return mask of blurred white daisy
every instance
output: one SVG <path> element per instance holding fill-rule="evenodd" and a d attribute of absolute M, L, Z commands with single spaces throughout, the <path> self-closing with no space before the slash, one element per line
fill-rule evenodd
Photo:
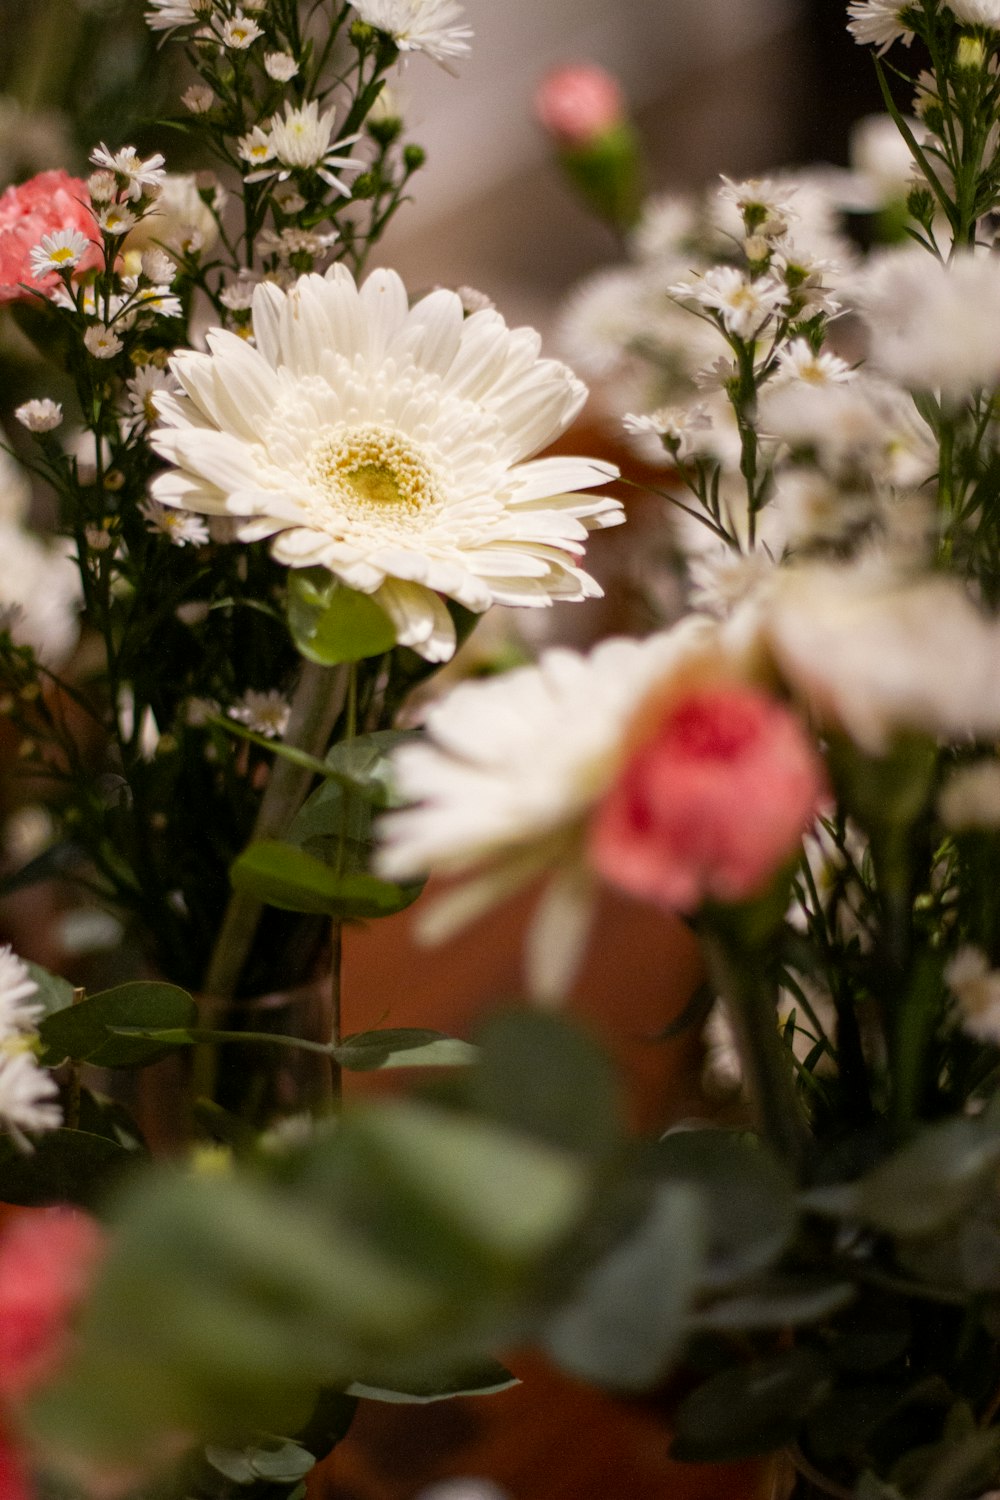
<path fill-rule="evenodd" d="M 155 478 L 151 493 L 162 504 L 234 518 L 237 539 L 248 542 L 271 536 L 274 558 L 292 567 L 324 566 L 349 587 L 373 595 L 395 624 L 398 640 L 431 660 L 447 660 L 455 648 L 454 628 L 441 594 L 478 613 L 497 603 L 537 607 L 600 595 L 599 586 L 578 566 L 588 530 L 623 520 L 618 501 L 577 493 L 615 478 L 614 466 L 581 457 L 531 458 L 564 430 L 582 407 L 587 391 L 563 364 L 539 358 L 539 336 L 531 329 L 512 330 L 490 309 L 466 317 L 457 294 L 439 289 L 410 308 L 402 281 L 391 271 L 375 271 L 359 289 L 345 267 L 335 265 L 326 277 L 304 276 L 287 292 L 267 282 L 254 289 L 254 347 L 221 329 L 208 333 L 209 354 L 181 351 L 171 362 L 184 394 L 156 397 L 163 423 L 153 436 L 153 447 L 177 468 Z"/>
<path fill-rule="evenodd" d="M 4 1039 L 16 1033 L 34 1030 L 43 1010 L 42 1006 L 32 998 L 37 995 L 38 985 L 32 978 L 25 962 L 7 945 L 0 947 L 0 1039 Z"/>
<path fill-rule="evenodd" d="M 245 692 L 242 698 L 228 709 L 228 716 L 236 721 L 244 724 L 251 730 L 268 738 L 281 739 L 286 730 L 290 714 L 290 703 L 278 690 L 259 691 L 250 689 Z"/>
<path fill-rule="evenodd" d="M 62 1122 L 62 1114 L 58 1104 L 58 1088 L 51 1074 L 39 1065 L 33 1053 L 27 1047 L 10 1041 L 5 1048 L 0 1048 L 0 1128 L 5 1128 L 25 1147 L 24 1134 L 60 1128 Z"/>
<path fill-rule="evenodd" d="M 473 34 L 472 29 L 463 24 L 464 16 L 462 6 L 455 0 L 350 0 L 353 7 L 367 24 L 390 35 L 401 52 L 417 51 L 425 53 L 448 70 L 454 71 L 453 62 L 468 55 Z"/>
<path fill-rule="evenodd" d="M 903 22 L 903 12 L 909 7 L 898 0 L 851 0 L 848 9 L 850 19 L 847 27 L 858 43 L 864 45 L 876 45 L 883 54 L 896 40 L 903 40 L 908 46 L 915 33 Z"/>

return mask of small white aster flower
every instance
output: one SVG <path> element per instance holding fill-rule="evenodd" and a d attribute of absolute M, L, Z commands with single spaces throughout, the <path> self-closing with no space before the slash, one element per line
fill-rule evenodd
<path fill-rule="evenodd" d="M 151 363 L 140 367 L 134 376 L 126 382 L 126 392 L 131 413 L 138 423 L 152 423 L 157 419 L 158 413 L 155 401 L 156 393 L 163 391 L 175 391 L 177 387 L 176 381 L 166 372 Z"/>
<path fill-rule="evenodd" d="M 132 287 L 129 302 L 130 312 L 134 314 L 140 311 L 168 318 L 177 318 L 182 316 L 183 309 L 180 299 L 171 289 L 169 285 L 154 285 L 146 287 Z"/>
<path fill-rule="evenodd" d="M 321 234 L 316 231 L 289 226 L 279 232 L 269 229 L 263 230 L 257 239 L 261 253 L 265 255 L 274 254 L 287 263 L 295 255 L 307 255 L 315 259 L 325 254 L 337 241 L 339 237 L 335 229 Z"/>
<path fill-rule="evenodd" d="M 156 501 L 148 500 L 139 505 L 140 512 L 147 523 L 146 530 L 151 533 L 163 535 L 175 546 L 200 546 L 209 543 L 209 534 L 205 522 L 199 517 L 160 505 Z"/>
<path fill-rule="evenodd" d="M 291 567 L 325 566 L 347 586 L 372 595 L 396 625 L 397 639 L 432 660 L 448 660 L 454 649 L 454 628 L 441 594 L 478 613 L 497 603 L 537 607 L 595 596 L 598 585 L 579 567 L 587 532 L 622 520 L 619 502 L 578 493 L 617 477 L 612 465 L 577 457 L 532 458 L 568 427 L 583 405 L 587 391 L 563 364 L 539 358 L 540 340 L 532 329 L 509 330 L 498 313 L 487 309 L 466 318 L 457 294 L 440 289 L 410 307 L 402 280 L 390 270 L 374 271 L 359 289 L 347 269 L 337 264 L 324 276 L 302 276 L 287 293 L 266 281 L 254 293 L 253 324 L 257 347 L 219 329 L 206 335 L 210 353 L 179 352 L 171 363 L 186 396 L 159 396 L 162 423 L 151 442 L 177 468 L 154 479 L 152 493 L 163 504 L 236 519 L 236 535 L 245 542 L 272 536 L 272 556 Z"/>
<path fill-rule="evenodd" d="M 958 1003 L 963 1030 L 978 1040 L 1000 1045 L 1000 971 L 991 967 L 988 955 L 977 947 L 968 944 L 961 946 L 944 968 L 945 981 Z"/>
<path fill-rule="evenodd" d="M 286 82 L 295 77 L 299 70 L 297 62 L 291 54 L 284 52 L 265 53 L 264 62 L 265 71 L 269 77 L 278 82 Z"/>
<path fill-rule="evenodd" d="M 232 18 L 226 20 L 221 27 L 219 34 L 222 46 L 234 50 L 247 50 L 263 33 L 262 28 L 252 19 L 247 17 L 239 8 Z"/>
<path fill-rule="evenodd" d="M 137 218 L 136 214 L 123 204 L 113 203 L 102 207 L 97 214 L 97 222 L 102 232 L 116 236 L 123 236 L 136 226 Z"/>
<path fill-rule="evenodd" d="M 626 414 L 623 420 L 625 430 L 635 435 L 651 434 L 659 438 L 670 451 L 681 459 L 685 459 L 699 448 L 698 434 L 710 430 L 712 426 L 711 416 L 703 403 L 687 407 L 664 407 L 647 415 Z"/>
<path fill-rule="evenodd" d="M 336 110 L 333 106 L 320 115 L 317 101 L 313 100 L 297 108 L 286 102 L 284 116 L 272 119 L 269 134 L 269 143 L 272 154 L 286 171 L 277 175 L 287 177 L 289 170 L 313 171 L 342 195 L 347 196 L 350 190 L 330 169 L 334 167 L 356 169 L 362 169 L 365 163 L 357 158 L 336 154 L 357 141 L 360 137 L 357 133 L 331 143 Z M 270 170 L 250 174 L 247 180 L 252 182 L 271 174 Z"/>
<path fill-rule="evenodd" d="M 295 215 L 301 212 L 306 206 L 306 200 L 301 194 L 294 183 L 285 183 L 274 190 L 274 199 L 283 212 L 289 215 Z"/>
<path fill-rule="evenodd" d="M 38 985 L 32 978 L 25 962 L 7 944 L 0 948 L 0 1041 L 20 1032 L 35 1030 L 44 1008 L 41 1004 L 33 999 L 38 993 Z"/>
<path fill-rule="evenodd" d="M 102 142 L 91 154 L 90 160 L 94 165 L 114 173 L 116 177 L 123 180 L 122 190 L 127 198 L 137 202 L 144 196 L 155 196 L 162 186 L 165 175 L 165 160 L 162 154 L 157 153 L 145 159 L 141 158 L 133 147 L 127 146 L 113 153 Z"/>
<path fill-rule="evenodd" d="M 814 385 L 845 384 L 854 378 L 854 372 L 849 364 L 838 356 L 826 351 L 814 352 L 806 339 L 798 338 L 783 347 L 778 351 L 778 367 L 775 380 L 799 380 Z"/>
<path fill-rule="evenodd" d="M 141 261 L 143 275 L 153 283 L 168 286 L 172 283 L 177 273 L 177 267 L 175 261 L 164 251 L 158 247 L 153 248 L 143 251 Z"/>
<path fill-rule="evenodd" d="M 63 409 L 61 404 L 48 398 L 29 400 L 17 408 L 14 413 L 17 420 L 29 431 L 35 433 L 44 433 L 52 431 L 60 425 L 63 419 Z"/>
<path fill-rule="evenodd" d="M 219 300 L 231 311 L 247 311 L 252 307 L 255 288 L 259 281 L 259 277 L 250 271 L 238 275 L 236 279 L 223 289 L 219 295 Z"/>
<path fill-rule="evenodd" d="M 238 139 L 238 153 L 241 159 L 255 166 L 260 165 L 273 159 L 275 154 L 269 133 L 259 125 L 255 125 L 249 133 Z"/>
<path fill-rule="evenodd" d="M 215 100 L 214 92 L 209 86 L 202 84 L 193 84 L 186 89 L 181 97 L 181 102 L 188 111 L 194 114 L 206 113 L 213 107 Z"/>
<path fill-rule="evenodd" d="M 938 801 L 938 812 L 944 826 L 953 832 L 971 829 L 1000 830 L 1000 760 L 985 759 L 961 767 L 952 772 L 942 788 Z"/>
<path fill-rule="evenodd" d="M 772 579 L 776 565 L 774 558 L 766 551 L 760 548 L 744 553 L 724 545 L 703 551 L 689 562 L 690 600 L 692 607 L 720 619 L 725 619 L 747 600 L 759 593 Z"/>
<path fill-rule="evenodd" d="M 351 0 L 353 7 L 367 24 L 390 35 L 401 52 L 423 52 L 448 70 L 453 72 L 455 62 L 469 54 L 473 30 L 462 23 L 464 19 L 463 7 L 455 0 Z"/>
<path fill-rule="evenodd" d="M 62 1124 L 62 1113 L 57 1103 L 58 1088 L 51 1074 L 40 1066 L 31 1050 L 12 1042 L 0 1052 L 0 1125 L 8 1130 L 22 1143 L 24 1134 L 31 1134 L 59 1128 Z"/>
<path fill-rule="evenodd" d="M 676 284 L 667 289 L 670 295 L 681 300 L 692 300 L 717 312 L 728 332 L 740 338 L 749 339 L 758 334 L 774 313 L 788 302 L 790 296 L 785 286 L 773 276 L 766 275 L 753 279 L 734 267 L 719 266 L 711 268 L 696 281 Z"/>
<path fill-rule="evenodd" d="M 915 33 L 902 21 L 902 14 L 907 6 L 899 0 L 850 0 L 848 29 L 859 44 L 877 46 L 881 55 L 898 39 L 909 45 Z"/>
<path fill-rule="evenodd" d="M 737 208 L 747 232 L 760 235 L 767 239 L 778 238 L 786 232 L 789 222 L 797 217 L 793 201 L 794 191 L 779 187 L 769 179 L 750 179 L 737 183 L 722 174 L 722 185 L 717 191 L 717 198 L 724 203 L 731 203 Z"/>
<path fill-rule="evenodd" d="M 101 359 L 111 359 L 121 352 L 123 345 L 122 341 L 115 332 L 102 323 L 98 322 L 87 329 L 84 335 L 84 343 L 87 349 L 94 358 Z"/>
<path fill-rule="evenodd" d="M 145 13 L 146 24 L 154 31 L 167 31 L 204 20 L 211 13 L 213 0 L 148 0 L 153 8 Z"/>
<path fill-rule="evenodd" d="M 91 240 L 79 230 L 66 229 L 43 235 L 40 243 L 31 250 L 31 273 L 38 279 L 52 272 L 69 272 L 75 267 L 91 245 Z"/>
<path fill-rule="evenodd" d="M 268 738 L 279 739 L 285 734 L 290 713 L 290 703 L 277 689 L 264 692 L 249 689 L 239 701 L 228 708 L 228 716 L 245 725 L 251 730 Z"/>
<path fill-rule="evenodd" d="M 106 169 L 99 169 L 91 174 L 87 180 L 88 191 L 93 204 L 100 205 L 113 200 L 117 197 L 118 187 L 117 179 L 114 173 Z"/>

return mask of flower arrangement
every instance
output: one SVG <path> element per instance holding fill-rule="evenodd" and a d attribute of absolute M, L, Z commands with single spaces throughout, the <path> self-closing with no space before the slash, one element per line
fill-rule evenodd
<path fill-rule="evenodd" d="M 441 288 L 418 298 L 369 258 L 423 162 L 386 88 L 402 59 L 459 65 L 472 37 L 456 0 L 147 0 L 146 29 L 189 68 L 178 114 L 197 171 L 170 174 L 165 152 L 100 140 L 87 179 L 49 169 L 0 197 L 0 298 L 48 364 L 17 411 L 19 466 L 52 496 L 58 541 L 31 536 L 13 470 L 9 552 L 22 576 L 5 605 L 0 652 L 5 714 L 51 832 L 7 884 L 58 871 L 78 887 L 81 913 L 113 912 L 117 969 L 60 976 L 0 949 L 0 1200 L 29 1209 L 0 1235 L 0 1478 L 10 1494 L 302 1495 L 305 1478 L 344 1438 L 359 1401 L 437 1400 L 509 1386 L 504 1351 L 530 1340 L 572 1374 L 628 1394 L 687 1372 L 671 1441 L 682 1461 L 781 1454 L 797 1494 L 899 1500 L 974 1500 L 1000 1486 L 1000 935 L 993 866 L 1000 852 L 1000 582 L 997 390 L 1000 385 L 1000 9 L 984 0 L 850 0 L 846 21 L 884 83 L 887 120 L 865 128 L 853 172 L 785 172 L 684 198 L 642 199 L 640 148 L 614 81 L 589 68 L 548 79 L 539 106 L 569 179 L 626 246 L 629 259 L 575 292 L 563 316 L 563 345 L 645 466 L 661 473 L 662 545 L 639 576 L 651 629 L 448 686 L 436 680 L 488 609 L 583 604 L 601 591 L 586 567 L 589 535 L 625 519 L 611 463 L 545 451 L 572 426 L 588 394 L 576 374 L 480 299 Z M 707 1070 L 731 1095 L 728 1127 L 704 1120 L 644 1141 L 629 1135 L 611 1063 L 556 1007 L 570 992 L 601 883 L 689 922 L 703 945 L 707 978 L 670 1031 L 705 1025 Z M 408 1027 L 344 1034 L 339 981 L 343 926 L 417 907 L 427 939 L 440 938 L 530 881 L 540 881 L 524 964 L 531 1004 L 494 1016 L 472 1041 Z M 176 1085 L 152 1151 L 136 1116 L 133 1074 L 172 1057 Z M 382 1069 L 430 1079 L 404 1095 L 344 1102 L 342 1074 Z M 306 1024 L 256 1000 L 308 986 L 322 996 Z"/>

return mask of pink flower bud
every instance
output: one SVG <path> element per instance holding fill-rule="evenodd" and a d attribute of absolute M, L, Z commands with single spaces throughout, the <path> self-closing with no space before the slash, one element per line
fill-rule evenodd
<path fill-rule="evenodd" d="M 561 147 L 575 148 L 585 147 L 625 119 L 625 103 L 618 81 L 600 66 L 590 63 L 579 63 L 558 68 L 546 75 L 536 91 L 535 100 L 536 115 L 543 127 Z"/>
<path fill-rule="evenodd" d="M 609 881 L 632 894 L 677 911 L 692 913 L 705 901 L 738 903 L 762 894 L 777 871 L 792 858 L 826 788 L 819 755 L 792 711 L 761 692 L 740 684 L 714 684 L 673 699 L 658 715 L 599 808 L 590 832 L 590 852 L 593 864 Z"/>
<path fill-rule="evenodd" d="M 0 1240 L 0 1398 L 19 1398 L 56 1373 L 66 1349 L 70 1319 L 88 1289 L 104 1247 L 104 1233 L 93 1218 L 72 1208 L 59 1208 L 28 1213 L 15 1219 Z"/>

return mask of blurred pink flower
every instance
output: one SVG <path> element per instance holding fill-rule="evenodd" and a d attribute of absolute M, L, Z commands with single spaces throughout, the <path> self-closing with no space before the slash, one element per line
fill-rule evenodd
<path fill-rule="evenodd" d="M 563 147 L 585 147 L 610 129 L 623 121 L 625 114 L 624 98 L 617 80 L 600 66 L 590 63 L 578 63 L 557 68 L 544 77 L 535 94 L 535 112 L 544 129 Z"/>
<path fill-rule="evenodd" d="M 75 269 L 78 274 L 102 264 L 102 248 L 90 205 L 90 197 L 85 183 L 61 170 L 50 170 L 39 174 L 23 184 L 9 187 L 0 197 L 0 303 L 26 298 L 22 283 L 49 294 L 61 283 L 58 274 L 53 271 L 37 279 L 32 273 L 30 259 L 32 249 L 41 243 L 42 237 L 63 230 L 78 230 L 92 242 Z"/>
<path fill-rule="evenodd" d="M 596 813 L 590 836 L 590 855 L 595 868 L 614 885 L 670 909 L 691 913 L 706 901 L 736 903 L 761 895 L 778 869 L 792 858 L 826 788 L 820 757 L 796 717 L 783 704 L 748 686 L 716 684 L 675 697 L 653 722 Z"/>
<path fill-rule="evenodd" d="M 65 1352 L 70 1318 L 87 1291 L 104 1248 L 104 1233 L 94 1218 L 74 1209 L 61 1207 L 18 1216 L 0 1238 L 0 1399 L 18 1399 L 55 1373 Z"/>
<path fill-rule="evenodd" d="M 9 1441 L 4 1433 L 0 1429 L 0 1500 L 32 1500 L 32 1494 L 18 1449 Z"/>

